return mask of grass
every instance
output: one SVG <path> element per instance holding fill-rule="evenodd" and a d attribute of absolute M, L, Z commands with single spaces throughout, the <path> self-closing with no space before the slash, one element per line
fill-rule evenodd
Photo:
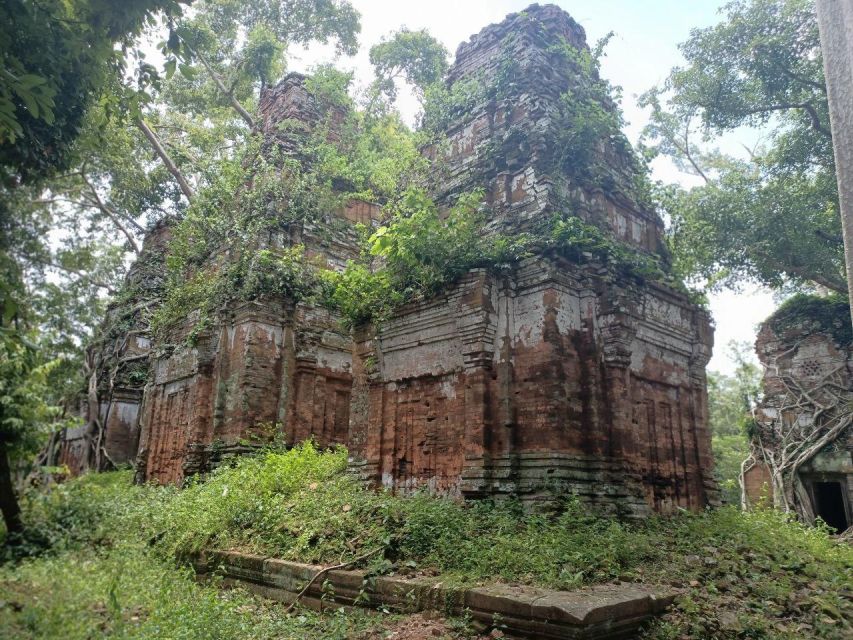
<path fill-rule="evenodd" d="M 41 629 L 63 629 L 66 608 L 79 626 L 81 639 L 104 625 L 104 635 L 115 637 L 353 637 L 370 622 L 362 615 L 284 617 L 250 597 L 195 584 L 187 569 L 174 564 L 205 548 L 237 549 L 306 562 L 337 563 L 375 549 L 383 549 L 368 561 L 377 572 L 420 571 L 462 584 L 502 581 L 566 589 L 618 579 L 672 585 L 681 592 L 675 608 L 644 633 L 646 639 L 707 638 L 848 638 L 853 631 L 853 550 L 831 539 L 826 530 L 805 527 L 770 509 L 744 514 L 731 507 L 631 524 L 594 517 L 570 498 L 554 513 L 529 515 L 512 502 L 464 504 L 421 494 L 407 499 L 366 490 L 346 473 L 346 451 L 321 452 L 308 444 L 290 451 L 246 458 L 185 489 L 131 486 L 129 471 L 89 476 L 45 492 L 32 492 L 25 501 L 30 543 L 24 550 L 33 557 L 0 567 L 0 586 L 11 591 L 20 611 L 0 606 L 0 630 L 11 627 L 19 637 L 52 637 Z"/>

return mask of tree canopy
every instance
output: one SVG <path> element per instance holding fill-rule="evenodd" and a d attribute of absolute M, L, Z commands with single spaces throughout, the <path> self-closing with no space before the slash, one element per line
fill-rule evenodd
<path fill-rule="evenodd" d="M 67 164 L 69 148 L 79 134 L 87 108 L 111 80 L 121 76 L 126 69 L 126 51 L 145 27 L 151 25 L 159 12 L 176 17 L 191 0 L 129 0 L 119 3 L 106 0 L 9 0 L 0 7 L 0 110 L 0 180 L 6 186 L 34 178 Z"/>
<path fill-rule="evenodd" d="M 673 69 L 665 83 L 643 96 L 641 103 L 651 108 L 652 118 L 645 135 L 656 151 L 673 159 L 679 167 L 702 178 L 703 184 L 690 190 L 670 185 L 659 192 L 660 205 L 670 222 L 670 238 L 677 266 L 684 274 L 705 280 L 709 287 L 735 287 L 748 280 L 776 288 L 787 287 L 846 291 L 837 191 L 818 29 L 811 0 L 740 0 L 727 5 L 723 21 L 716 26 L 692 31 L 689 39 L 680 46 L 687 64 Z M 719 137 L 745 127 L 764 127 L 767 137 L 743 158 L 723 154 L 712 146 Z"/>

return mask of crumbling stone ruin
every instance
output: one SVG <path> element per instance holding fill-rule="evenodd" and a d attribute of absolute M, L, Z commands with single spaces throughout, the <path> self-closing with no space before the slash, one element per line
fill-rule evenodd
<path fill-rule="evenodd" d="M 268 442 L 272 431 L 283 428 L 290 443 L 313 438 L 322 447 L 346 442 L 349 424 L 352 340 L 335 313 L 315 304 L 268 298 L 248 301 L 233 308 L 223 309 L 214 324 L 196 336 L 191 346 L 186 339 L 196 323 L 192 317 L 165 337 L 168 345 L 156 354 L 140 420 L 137 473 L 139 480 L 178 482 L 188 475 L 208 469 L 226 455 L 245 452 L 259 443 Z M 377 206 L 353 200 L 340 211 L 331 211 L 318 221 L 301 220 L 287 227 L 287 237 L 263 238 L 261 246 L 303 245 L 307 256 L 327 268 L 342 268 L 348 259 L 356 258 L 359 250 L 353 223 L 369 222 L 380 214 Z M 264 92 L 259 107 L 268 144 L 279 144 L 287 151 L 298 152 L 293 127 L 281 129 L 276 124 L 288 121 L 308 128 L 320 121 L 314 99 L 305 89 L 303 76 L 291 74 L 279 85 Z"/>
<path fill-rule="evenodd" d="M 531 504 L 572 493 L 605 511 L 632 517 L 717 503 L 707 423 L 705 367 L 711 354 L 712 332 L 707 313 L 665 279 L 646 278 L 606 265 L 593 254 L 567 255 L 542 244 L 509 273 L 475 269 L 438 296 L 405 306 L 382 324 L 345 330 L 337 313 L 318 304 L 263 297 L 221 311 L 213 323 L 189 340 L 193 317 L 151 346 L 142 403 L 137 392 L 125 421 L 105 420 L 107 439 L 124 444 L 115 461 L 136 457 L 139 481 L 177 482 L 278 433 L 291 443 L 313 437 L 321 446 L 343 443 L 350 448 L 353 471 L 375 485 L 406 493 L 421 487 L 458 497 L 517 496 Z M 541 233 L 557 216 L 584 221 L 621 249 L 666 266 L 661 220 L 636 191 L 637 168 L 625 139 L 595 139 L 591 155 L 581 155 L 566 141 L 576 124 L 566 101 L 588 90 L 587 46 L 583 29 L 558 7 L 535 5 L 483 30 L 459 47 L 447 87 L 500 82 L 440 123 L 444 140 L 423 150 L 436 164 L 433 197 L 447 207 L 461 194 L 482 188 L 490 209 L 487 233 Z M 365 202 L 353 202 L 317 221 L 293 224 L 288 236 L 258 239 L 264 247 L 304 243 L 307 255 L 337 270 L 360 251 L 352 222 L 372 224 L 382 218 L 381 208 Z M 318 123 L 315 100 L 298 74 L 262 93 L 259 111 L 268 145 L 288 147 L 293 128 L 279 126 L 286 119 L 309 129 Z M 618 107 L 604 99 L 596 103 L 608 115 Z M 224 246 L 215 260 L 232 259 Z"/>
<path fill-rule="evenodd" d="M 807 522 L 813 522 L 817 515 L 839 532 L 853 525 L 853 432 L 853 339 L 846 300 L 801 297 L 793 300 L 764 322 L 757 337 L 756 350 L 764 369 L 763 396 L 756 413 L 751 438 L 751 454 L 745 462 L 742 483 L 745 507 L 765 499 L 786 510 L 792 510 Z"/>
<path fill-rule="evenodd" d="M 509 278 L 475 271 L 441 297 L 408 307 L 378 329 L 357 335 L 349 447 L 356 467 L 375 483 L 405 491 L 421 487 L 468 497 L 514 494 L 531 501 L 570 491 L 603 508 L 636 515 L 682 507 L 698 509 L 716 499 L 707 426 L 705 366 L 711 354 L 712 336 L 707 314 L 671 287 L 616 278 L 594 263 L 580 265 L 546 252 L 525 260 Z M 579 184 L 556 160 L 561 95 L 584 81 L 552 49 L 563 42 L 585 51 L 584 30 L 559 8 L 535 7 L 487 28 L 459 47 L 449 83 L 497 75 L 502 61 L 512 60 L 514 84 L 498 99 L 490 97 L 453 120 L 447 129 L 449 174 L 438 198 L 485 186 L 492 212 L 490 227 L 517 233 L 545 223 L 566 207 L 637 251 L 658 255 L 662 250 L 662 225 L 656 214 L 624 192 Z M 601 146 L 614 186 L 630 173 L 630 162 L 615 146 Z"/>
<path fill-rule="evenodd" d="M 164 259 L 171 235 L 170 221 L 164 220 L 153 227 L 145 237 L 139 257 L 129 270 L 121 294 L 109 306 L 98 337 L 87 349 L 85 374 L 88 384 L 80 413 L 85 421 L 82 426 L 56 432 L 42 453 L 43 463 L 67 468 L 74 476 L 88 469 L 101 470 L 119 465 L 135 463 L 140 429 L 140 411 L 151 362 L 151 338 L 146 317 L 159 300 L 163 286 Z"/>

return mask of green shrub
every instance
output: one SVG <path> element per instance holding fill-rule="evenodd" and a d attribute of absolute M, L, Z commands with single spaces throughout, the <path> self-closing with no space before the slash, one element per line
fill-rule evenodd
<path fill-rule="evenodd" d="M 389 207 L 391 218 L 387 224 L 378 228 L 366 241 L 369 262 L 350 262 L 343 273 L 328 273 L 324 276 L 331 291 L 329 301 L 341 311 L 348 325 L 353 326 L 369 321 L 383 321 L 401 304 L 428 298 L 476 267 L 499 269 L 512 264 L 525 252 L 529 239 L 525 236 L 513 238 L 483 232 L 486 219 L 482 192 L 463 194 L 447 212 L 440 211 L 436 203 L 421 190 L 412 188 L 407 190 L 396 204 Z"/>
<path fill-rule="evenodd" d="M 739 480 L 741 464 L 747 457 L 749 453 L 749 446 L 746 436 L 742 434 L 732 435 L 712 435 L 712 447 L 715 463 L 715 477 L 720 486 L 722 500 L 725 504 L 740 505 L 741 493 Z"/>
<path fill-rule="evenodd" d="M 25 502 L 27 521 L 53 531 L 51 554 L 0 569 L 0 581 L 6 591 L 23 592 L 33 629 L 55 629 L 81 610 L 80 629 L 101 625 L 117 636 L 115 624 L 127 624 L 131 637 L 145 637 L 126 621 L 139 611 L 141 629 L 151 630 L 155 620 L 176 637 L 199 637 L 185 631 L 196 624 L 221 624 L 223 637 L 234 637 L 246 618 L 232 608 L 260 606 L 240 599 L 215 605 L 213 592 L 196 590 L 183 570 L 175 572 L 174 560 L 205 548 L 237 549 L 306 562 L 333 564 L 370 553 L 363 564 L 378 572 L 401 569 L 441 573 L 442 580 L 464 585 L 502 580 L 565 589 L 618 579 L 677 586 L 681 595 L 672 611 L 652 625 L 643 637 L 652 640 L 683 638 L 847 638 L 852 630 L 853 550 L 830 539 L 826 529 L 805 527 L 784 514 L 767 509 L 743 514 L 731 506 L 697 514 L 686 513 L 627 523 L 595 516 L 570 497 L 550 514 L 525 514 L 516 501 L 466 503 L 419 494 L 406 498 L 368 489 L 346 472 L 346 450 L 321 451 L 309 443 L 288 451 L 243 458 L 184 489 L 130 486 L 129 472 L 88 476 Z M 17 631 L 25 618 L 0 607 L 0 623 Z M 116 593 L 125 623 L 110 617 L 110 592 Z M 248 637 L 259 637 L 282 622 L 273 620 L 249 631 Z M 52 589 L 53 599 L 30 598 Z M 51 637 L 44 630 L 24 637 Z"/>
<path fill-rule="evenodd" d="M 796 325 L 802 325 L 806 331 L 826 333 L 834 338 L 839 345 L 844 346 L 853 344 L 853 328 L 850 321 L 850 308 L 848 299 L 838 294 L 832 294 L 824 296 L 801 294 L 796 294 L 783 302 L 780 306 L 766 321 L 776 333 L 781 333 Z"/>

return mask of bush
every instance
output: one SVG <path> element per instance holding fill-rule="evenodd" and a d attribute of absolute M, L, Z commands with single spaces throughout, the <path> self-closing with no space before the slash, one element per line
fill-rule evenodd
<path fill-rule="evenodd" d="M 324 276 L 331 291 L 329 300 L 342 314 L 347 324 L 353 326 L 369 321 L 383 321 L 400 305 L 433 296 L 473 268 L 480 267 L 499 269 L 512 264 L 524 253 L 529 239 L 525 236 L 514 238 L 484 233 L 485 217 L 481 191 L 462 195 L 453 207 L 444 213 L 421 189 L 408 189 L 395 206 L 390 207 L 391 219 L 387 224 L 377 229 L 367 240 L 368 263 L 350 262 L 343 273 L 328 273 Z"/>
<path fill-rule="evenodd" d="M 406 498 L 369 490 L 346 472 L 346 450 L 321 451 L 308 442 L 291 450 L 243 458 L 180 491 L 173 488 L 131 486 L 128 471 L 87 477 L 25 502 L 27 521 L 52 532 L 52 551 L 45 557 L 0 569 L 0 581 L 23 599 L 35 618 L 32 629 L 54 629 L 75 612 L 83 611 L 81 626 L 104 624 L 111 634 L 137 614 L 141 620 L 127 627 L 139 636 L 157 620 L 176 638 L 194 625 L 222 625 L 222 637 L 233 637 L 247 619 L 232 607 L 260 607 L 245 600 L 217 601 L 211 591 L 197 591 L 185 570 L 174 572 L 174 557 L 185 558 L 202 549 L 229 548 L 306 562 L 332 564 L 370 554 L 363 564 L 378 572 L 401 570 L 442 574 L 442 581 L 463 584 L 506 581 L 565 589 L 618 579 L 677 586 L 681 594 L 674 609 L 648 629 L 644 638 L 846 638 L 853 629 L 851 547 L 833 541 L 824 528 L 809 528 L 774 510 L 741 513 L 731 506 L 704 513 L 651 518 L 641 522 L 622 522 L 595 516 L 570 497 L 552 514 L 526 514 L 514 501 L 466 503 L 419 494 Z M 272 619 L 252 629 L 249 637 L 259 637 L 282 622 Z M 110 613 L 111 591 L 116 593 L 124 622 Z M 21 620 L 0 607 L 0 624 L 21 624 Z M 53 599 L 30 598 L 55 588 Z M 174 612 L 174 620 L 159 612 L 161 607 Z M 29 637 L 50 637 L 46 631 L 33 632 Z"/>

